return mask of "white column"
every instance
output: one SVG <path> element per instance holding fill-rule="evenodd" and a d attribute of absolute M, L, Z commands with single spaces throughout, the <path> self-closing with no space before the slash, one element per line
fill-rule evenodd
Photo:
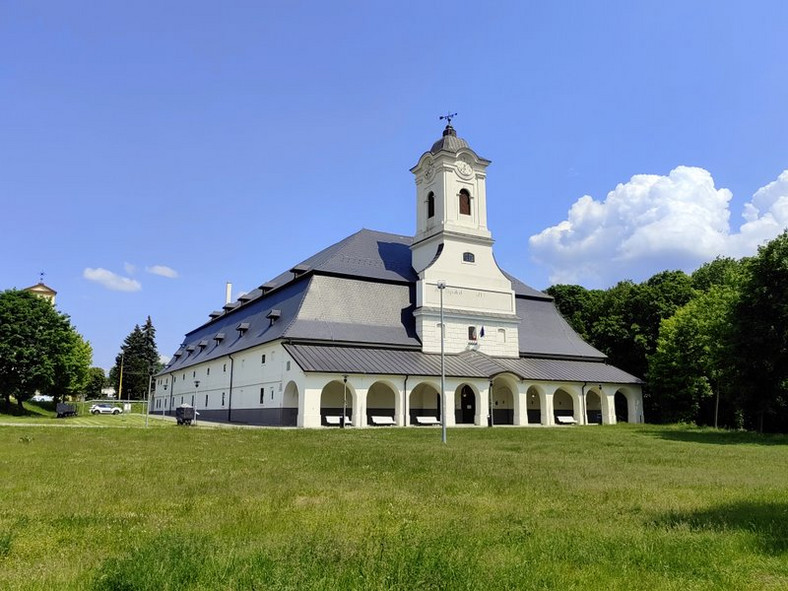
<path fill-rule="evenodd" d="M 513 401 L 514 425 L 518 425 L 522 426 L 528 424 L 527 401 L 527 388 L 523 383 L 518 383 L 514 392 L 513 393 L 514 400 Z"/>
<path fill-rule="evenodd" d="M 308 428 L 317 428 L 321 426 L 320 411 L 320 399 L 322 391 L 322 387 L 306 386 L 301 390 L 299 390 L 299 405 L 298 426 Z"/>
<path fill-rule="evenodd" d="M 367 398 L 368 388 L 353 388 L 353 412 L 352 423 L 354 427 L 361 428 L 367 427 Z"/>
<path fill-rule="evenodd" d="M 609 388 L 606 389 L 605 385 L 602 385 L 600 396 L 602 411 L 602 424 L 616 424 L 614 392 L 611 393 Z"/>
<path fill-rule="evenodd" d="M 554 412 L 554 404 L 553 397 L 555 390 L 554 388 L 552 392 L 547 391 L 544 395 L 540 405 L 541 406 L 542 424 L 546 426 L 551 426 L 555 425 Z"/>
<path fill-rule="evenodd" d="M 452 426 L 456 426 L 455 413 L 455 391 L 458 385 L 455 381 L 446 380 L 445 385 L 446 391 L 445 395 L 446 403 L 446 408 L 441 410 L 446 413 L 446 423 L 447 427 Z"/>
<path fill-rule="evenodd" d="M 407 388 L 403 385 L 403 388 L 398 393 L 400 402 L 399 405 L 399 413 L 396 417 L 397 426 L 407 426 L 407 417 L 409 417 L 409 397 L 410 393 Z"/>
<path fill-rule="evenodd" d="M 478 401 L 476 409 L 475 419 L 474 421 L 476 426 L 487 426 L 487 417 L 491 411 L 490 406 L 490 382 L 485 382 L 483 387 L 479 387 L 479 384 L 474 384 L 479 390 Z"/>

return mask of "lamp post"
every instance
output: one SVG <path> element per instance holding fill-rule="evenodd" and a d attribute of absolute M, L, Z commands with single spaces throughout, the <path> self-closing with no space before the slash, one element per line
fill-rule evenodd
<path fill-rule="evenodd" d="M 342 415 L 340 423 L 340 428 L 344 429 L 345 425 L 346 413 L 347 406 L 346 402 L 347 388 L 347 375 L 343 375 L 343 408 Z"/>
<path fill-rule="evenodd" d="M 441 405 L 441 423 L 442 441 L 445 445 L 447 441 L 446 424 L 447 409 L 446 407 L 445 386 L 444 343 L 445 326 L 444 328 L 444 309 L 443 294 L 446 287 L 446 280 L 438 280 L 437 285 L 440 296 L 440 345 L 441 391 L 440 395 Z"/>
<path fill-rule="evenodd" d="M 145 427 L 148 428 L 148 417 L 150 409 L 150 401 L 152 386 L 154 379 L 154 375 L 149 375 L 149 384 L 146 402 L 145 411 Z"/>
<path fill-rule="evenodd" d="M 200 380 L 195 380 L 194 385 L 195 383 L 195 394 L 193 402 L 194 416 L 194 423 L 196 426 L 197 422 L 197 414 L 196 406 L 198 395 L 198 389 L 200 384 Z"/>

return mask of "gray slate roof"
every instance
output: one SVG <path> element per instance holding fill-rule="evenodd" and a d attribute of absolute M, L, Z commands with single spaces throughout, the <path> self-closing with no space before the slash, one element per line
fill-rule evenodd
<path fill-rule="evenodd" d="M 470 351 L 455 355 L 445 355 L 445 375 L 451 377 L 490 378 L 503 373 L 509 373 L 526 380 L 615 383 L 624 384 L 642 383 L 640 379 L 602 361 L 530 358 L 522 357 L 517 359 L 493 358 L 475 351 Z M 383 374 L 429 376 L 440 376 L 440 354 L 424 354 L 420 351 L 375 348 L 326 346 L 322 345 L 284 344 L 285 348 L 304 372 L 363 374 Z"/>
<path fill-rule="evenodd" d="M 209 321 L 186 334 L 184 343 L 163 372 L 169 372 L 279 339 L 352 345 L 395 347 L 420 351 L 421 344 L 416 333 L 414 316 L 416 274 L 411 265 L 410 237 L 364 229 L 323 250 L 217 312 Z M 551 297 L 528 286 L 506 273 L 516 294 L 517 314 L 521 319 L 519 348 L 522 355 L 537 357 L 576 357 L 602 361 L 604 355 L 580 339 L 556 310 Z M 279 315 L 272 323 L 268 313 L 278 309 Z M 242 323 L 248 323 L 248 330 L 237 330 Z M 214 338 L 223 333 L 223 340 Z"/>

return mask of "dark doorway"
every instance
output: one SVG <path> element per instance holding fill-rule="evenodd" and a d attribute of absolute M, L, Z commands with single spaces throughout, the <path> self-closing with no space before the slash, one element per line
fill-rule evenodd
<path fill-rule="evenodd" d="M 460 404 L 459 417 L 457 417 L 458 422 L 464 424 L 473 424 L 475 419 L 476 409 L 476 402 L 474 390 L 469 386 L 466 385 L 462 387 L 460 395 Z"/>
<path fill-rule="evenodd" d="M 616 419 L 616 422 L 620 423 L 623 422 L 628 422 L 628 402 L 626 397 L 620 392 L 616 392 L 614 399 Z"/>

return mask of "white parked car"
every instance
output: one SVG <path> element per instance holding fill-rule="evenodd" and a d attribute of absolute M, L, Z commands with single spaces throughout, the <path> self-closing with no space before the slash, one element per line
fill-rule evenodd
<path fill-rule="evenodd" d="M 108 404 L 94 404 L 90 409 L 90 413 L 95 415 L 98 414 L 111 414 L 116 415 L 121 413 L 123 411 L 119 408 Z"/>

